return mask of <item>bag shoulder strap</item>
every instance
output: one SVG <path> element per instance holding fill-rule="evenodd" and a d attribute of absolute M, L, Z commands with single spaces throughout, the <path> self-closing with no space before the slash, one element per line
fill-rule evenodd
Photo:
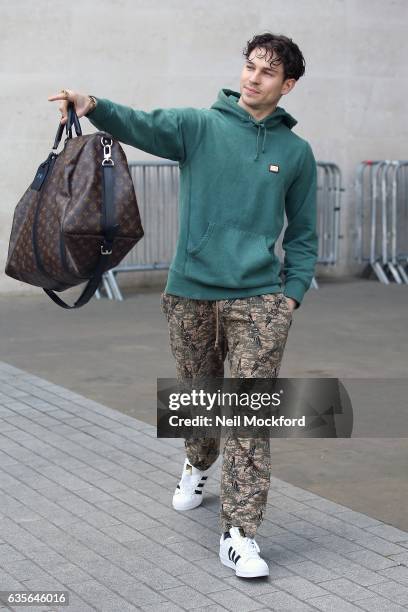
<path fill-rule="evenodd" d="M 43 288 L 44 292 L 57 304 L 66 309 L 76 309 L 86 304 L 91 298 L 98 288 L 104 273 L 108 268 L 112 251 L 114 239 L 119 229 L 119 225 L 115 225 L 115 214 L 113 193 L 114 177 L 114 166 L 113 163 L 111 165 L 103 164 L 103 189 L 102 212 L 102 221 L 103 239 L 98 263 L 92 277 L 88 282 L 80 296 L 72 306 L 63 301 L 54 291 Z"/>

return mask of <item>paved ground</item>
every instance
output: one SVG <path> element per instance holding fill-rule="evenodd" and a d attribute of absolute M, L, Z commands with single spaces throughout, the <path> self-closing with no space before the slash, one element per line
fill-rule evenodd
<path fill-rule="evenodd" d="M 171 509 L 171 496 L 179 475 L 184 455 L 181 440 L 157 440 L 155 427 L 0 361 L 0 590 L 69 590 L 70 607 L 28 607 L 30 611 L 50 610 L 84 612 L 91 610 L 122 612 L 133 610 L 167 611 L 188 610 L 214 612 L 221 609 L 242 612 L 254 610 L 355 612 L 362 611 L 396 612 L 408 609 L 408 533 L 276 478 L 272 479 L 266 516 L 257 538 L 272 571 L 269 579 L 247 580 L 239 579 L 218 561 L 218 497 L 220 465 L 208 485 L 208 494 L 201 508 L 182 514 Z"/>
<path fill-rule="evenodd" d="M 39 290 L 36 296 L 0 297 L 1 325 L 0 359 L 147 423 L 155 425 L 156 378 L 174 376 L 174 362 L 168 344 L 167 324 L 159 308 L 159 289 L 151 288 L 128 295 L 123 303 L 94 300 L 80 310 L 73 312 L 60 309 Z M 321 281 L 319 291 L 311 289 L 306 295 L 301 308 L 296 312 L 286 348 L 280 375 L 304 377 L 336 376 L 346 382 L 351 391 L 355 413 L 368 413 L 372 426 L 376 425 L 380 436 L 383 423 L 391 424 L 407 437 L 408 355 L 407 286 L 386 286 L 374 281 L 351 278 Z M 408 531 L 408 438 L 384 438 L 378 437 L 337 440 L 274 440 L 272 447 L 272 470 L 275 477 Z"/>

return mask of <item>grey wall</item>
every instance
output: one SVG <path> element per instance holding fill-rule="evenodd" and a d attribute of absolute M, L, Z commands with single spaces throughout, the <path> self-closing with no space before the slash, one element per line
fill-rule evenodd
<path fill-rule="evenodd" d="M 408 92 L 406 23 L 408 16 L 408 2 L 404 0 L 291 0 L 259 1 L 227 0 L 223 2 L 190 0 L 86 0 L 71 2 L 39 0 L 35 2 L 0 0 L 0 110 L 2 119 L 0 133 L 0 292 L 39 291 L 5 276 L 4 269 L 14 208 L 33 177 L 39 163 L 48 157 L 59 121 L 58 104 L 46 98 L 64 87 L 90 93 L 145 110 L 174 106 L 211 106 L 221 86 L 238 89 L 245 42 L 265 29 L 290 36 L 300 47 L 306 59 L 306 73 L 289 95 L 281 98 L 280 105 L 297 118 L 296 132 L 311 143 L 317 159 L 336 162 L 343 171 L 344 185 L 341 257 L 347 264 L 338 267 L 338 273 L 353 271 L 350 235 L 353 229 L 353 183 L 355 167 L 362 159 L 407 158 L 407 125 L 404 101 Z M 125 145 L 128 159 L 149 159 L 147 154 Z M 83 118 L 83 132 L 95 131 L 93 126 Z"/>

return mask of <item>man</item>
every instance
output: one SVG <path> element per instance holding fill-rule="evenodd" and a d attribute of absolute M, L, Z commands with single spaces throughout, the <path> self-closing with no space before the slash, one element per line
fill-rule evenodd
<path fill-rule="evenodd" d="M 149 113 L 114 103 L 110 100 L 82 95 L 69 90 L 48 100 L 64 100 L 60 107 L 64 124 L 67 117 L 67 100 L 74 102 L 78 116 L 86 115 L 97 129 L 106 131 L 120 141 L 158 156 L 178 161 L 180 170 L 179 232 L 176 252 L 170 267 L 166 288 L 161 296 L 161 307 L 168 321 L 171 350 L 175 359 L 178 380 L 193 380 L 198 377 L 222 377 L 227 354 L 232 378 L 277 378 L 294 310 L 299 307 L 312 281 L 317 255 L 316 210 L 316 164 L 310 144 L 291 131 L 297 121 L 278 104 L 279 99 L 290 92 L 304 72 L 304 59 L 297 45 L 288 37 L 266 33 L 252 37 L 244 51 L 246 61 L 241 73 L 240 93 L 223 88 L 210 109 L 182 108 L 156 109 Z M 270 480 L 270 439 L 240 438 L 230 434 L 224 444 L 221 486 L 220 537 L 220 560 L 242 577 L 267 576 L 269 571 L 254 537 L 265 510 Z M 186 456 L 181 477 L 173 497 L 173 507 L 181 512 L 201 505 L 205 485 L 220 451 L 219 438 L 191 439 L 185 440 Z M 285 211 L 288 221 L 283 241 L 285 256 L 283 267 L 284 287 L 282 292 L 280 262 L 273 250 L 283 226 Z"/>

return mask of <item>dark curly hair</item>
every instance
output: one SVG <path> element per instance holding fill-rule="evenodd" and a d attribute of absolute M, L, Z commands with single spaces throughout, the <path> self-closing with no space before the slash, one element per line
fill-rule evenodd
<path fill-rule="evenodd" d="M 275 66 L 283 63 L 284 80 L 291 78 L 298 80 L 305 72 L 305 60 L 298 46 L 294 43 L 292 39 L 282 35 L 266 32 L 262 34 L 256 35 L 251 40 L 247 41 L 247 44 L 243 51 L 243 55 L 248 59 L 253 50 L 258 47 L 265 49 L 264 57 L 268 56 L 272 58 L 274 52 L 276 52 L 276 57 L 268 63 Z"/>

